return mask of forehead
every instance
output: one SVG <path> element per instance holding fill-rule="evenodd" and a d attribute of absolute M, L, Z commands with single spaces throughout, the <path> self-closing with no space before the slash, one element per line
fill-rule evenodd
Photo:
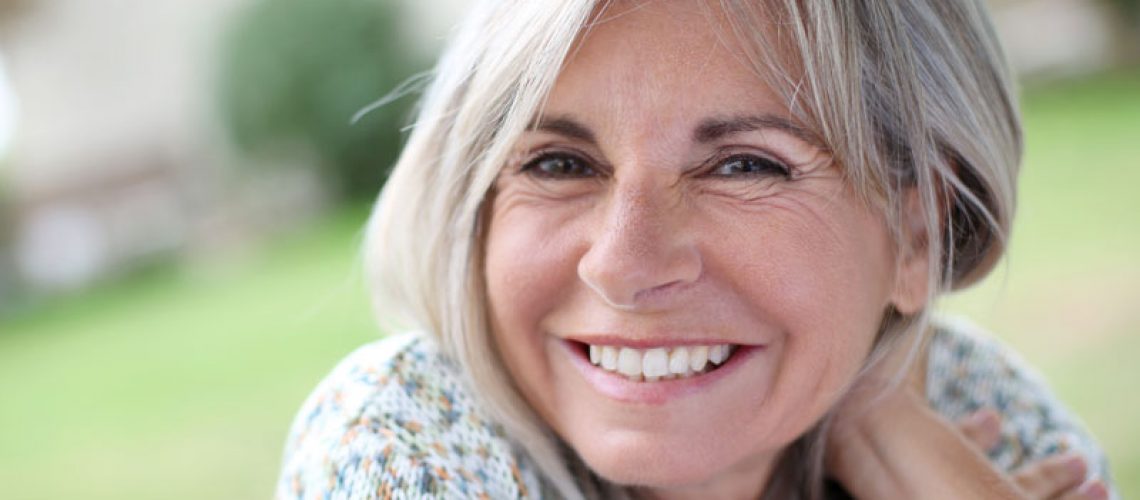
<path fill-rule="evenodd" d="M 751 111 L 774 112 L 782 108 L 754 65 L 750 63 L 722 10 L 712 2 L 702 0 L 658 1 L 644 2 L 618 1 L 598 13 L 575 45 L 552 92 L 549 103 L 557 111 L 571 111 L 585 116 L 622 118 L 624 122 L 634 117 L 650 115 L 647 119 L 661 125 L 687 120 L 692 121 L 709 114 L 733 115 Z M 559 105 L 572 106 L 573 110 L 558 110 Z"/>

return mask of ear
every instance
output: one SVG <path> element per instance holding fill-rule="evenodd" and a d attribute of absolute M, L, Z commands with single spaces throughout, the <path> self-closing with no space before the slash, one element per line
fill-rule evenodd
<path fill-rule="evenodd" d="M 890 302 L 897 311 L 904 315 L 911 315 L 919 312 L 928 303 L 930 261 L 926 225 L 927 210 L 923 205 L 920 194 L 916 188 L 907 188 L 904 194 L 900 217 L 901 234 L 894 288 L 890 296 Z"/>

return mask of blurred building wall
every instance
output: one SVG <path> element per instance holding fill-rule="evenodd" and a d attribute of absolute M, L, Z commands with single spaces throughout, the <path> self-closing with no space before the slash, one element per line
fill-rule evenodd
<path fill-rule="evenodd" d="M 82 286 L 111 269 L 180 245 L 187 234 L 193 186 L 212 174 L 213 149 L 210 100 L 211 54 L 221 19 L 234 7 L 235 0 L 162 1 L 118 0 L 79 2 L 64 0 L 27 0 L 3 23 L 0 44 L 8 64 L 10 82 L 21 103 L 18 126 L 4 173 L 12 258 L 21 277 L 34 287 L 66 289 Z"/>
<path fill-rule="evenodd" d="M 18 112 L 18 104 L 14 93 L 11 88 L 7 75 L 6 63 L 1 52 L 0 54 L 0 162 L 4 162 L 14 129 L 16 116 Z"/>
<path fill-rule="evenodd" d="M 1112 15 L 1105 3 L 1091 0 L 990 0 L 993 10 L 995 24 L 1007 52 L 1011 64 L 1024 78 L 1053 78 L 1070 76 L 1100 70 L 1111 64 L 1115 56 Z"/>
<path fill-rule="evenodd" d="M 34 290 L 56 291 L 80 288 L 104 276 L 160 258 L 196 242 L 243 232 L 226 221 L 257 202 L 234 192 L 224 167 L 233 162 L 217 122 L 213 92 L 219 39 L 231 14 L 244 4 L 244 0 L 106 0 L 95 2 L 64 0 L 21 0 L 19 5 L 1 10 L 5 17 L 0 24 L 0 53 L 4 54 L 10 84 L 20 102 L 19 122 L 0 176 L 0 187 L 6 191 L 0 226 L 0 242 L 8 251 L 0 250 L 0 271 L 18 276 L 0 277 L 0 287 L 19 282 Z M 274 188 L 260 191 L 315 197 L 312 182 L 273 178 Z"/>

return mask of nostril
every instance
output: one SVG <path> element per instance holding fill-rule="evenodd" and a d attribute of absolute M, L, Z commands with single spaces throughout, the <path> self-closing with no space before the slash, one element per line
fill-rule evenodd
<path fill-rule="evenodd" d="M 588 253 L 578 264 L 578 275 L 582 282 L 608 305 L 618 309 L 628 309 L 633 307 L 633 300 L 638 290 L 633 284 L 638 280 L 633 269 L 621 269 L 619 264 L 615 263 L 612 259 L 606 262 L 598 262 L 599 256 Z"/>
<path fill-rule="evenodd" d="M 638 291 L 633 298 L 633 302 L 638 303 L 649 301 L 653 301 L 668 295 L 683 292 L 684 289 L 692 285 L 694 282 L 683 280 L 676 280 L 654 287 Z"/>

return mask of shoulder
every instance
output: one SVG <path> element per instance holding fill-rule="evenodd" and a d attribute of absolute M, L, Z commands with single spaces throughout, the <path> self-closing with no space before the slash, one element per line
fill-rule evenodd
<path fill-rule="evenodd" d="M 276 489 L 276 498 L 386 498 L 396 496 L 526 497 L 536 491 L 536 479 L 530 467 L 516 456 L 512 444 L 479 407 L 456 366 L 425 336 L 404 333 L 362 346 L 342 360 L 309 396 L 295 418 L 286 442 L 282 469 Z"/>
<path fill-rule="evenodd" d="M 929 346 L 926 385 L 926 396 L 932 407 L 946 417 L 956 420 L 984 407 L 998 411 L 1002 417 L 1002 442 L 988 454 L 992 460 L 1007 471 L 1053 454 L 1074 450 L 1083 454 L 1090 465 L 1090 469 L 1108 482 L 1107 462 L 1099 446 L 1080 422 L 1049 389 L 1043 377 L 1009 348 L 978 327 L 960 318 L 937 318 Z"/>

